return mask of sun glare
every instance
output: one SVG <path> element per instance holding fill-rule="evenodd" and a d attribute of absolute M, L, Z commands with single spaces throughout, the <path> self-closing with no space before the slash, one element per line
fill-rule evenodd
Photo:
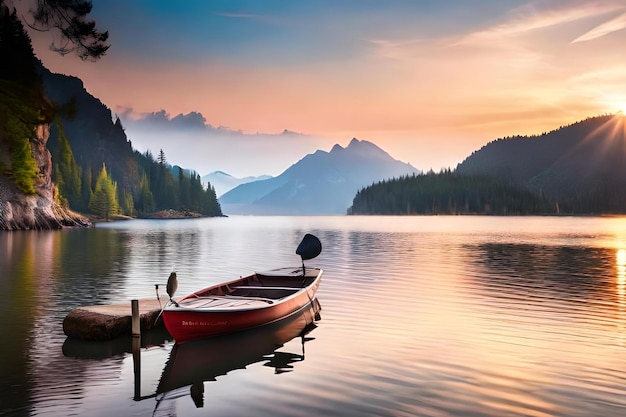
<path fill-rule="evenodd" d="M 623 116 L 626 111 L 626 98 L 619 96 L 621 97 L 614 97 L 610 99 L 609 100 L 609 111 L 613 111 L 617 114 Z"/>

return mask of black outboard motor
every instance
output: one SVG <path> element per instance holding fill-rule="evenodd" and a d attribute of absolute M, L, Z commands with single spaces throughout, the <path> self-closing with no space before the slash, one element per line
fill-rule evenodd
<path fill-rule="evenodd" d="M 308 260 L 312 259 L 316 257 L 320 254 L 322 250 L 322 246 L 320 240 L 315 236 L 311 234 L 307 233 L 303 238 L 296 250 L 296 254 L 300 255 L 302 260 L 303 274 L 303 278 L 305 275 L 305 269 L 304 260 Z"/>

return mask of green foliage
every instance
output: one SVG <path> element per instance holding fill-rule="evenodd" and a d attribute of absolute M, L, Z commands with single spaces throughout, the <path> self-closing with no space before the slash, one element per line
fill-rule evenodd
<path fill-rule="evenodd" d="M 11 178 L 22 192 L 26 194 L 35 194 L 34 181 L 38 176 L 39 171 L 36 162 L 33 157 L 32 150 L 29 139 L 34 136 L 36 126 L 43 121 L 36 107 L 26 100 L 30 90 L 15 83 L 0 80 L 0 138 L 4 139 L 0 146 L 8 148 L 9 160 L 4 167 L 4 174 Z"/>
<path fill-rule="evenodd" d="M 521 187 L 499 181 L 495 178 L 484 176 L 458 174 L 446 170 L 437 174 L 432 171 L 426 174 L 407 176 L 374 184 L 359 191 L 353 201 L 349 214 L 376 214 L 399 215 L 424 214 L 488 214 L 507 215 L 552 214 L 558 212 L 555 204 Z"/>
<path fill-rule="evenodd" d="M 119 212 L 119 205 L 117 195 L 117 185 L 110 177 L 106 169 L 106 167 L 103 163 L 102 169 L 96 180 L 95 188 L 89 204 L 89 208 L 92 212 L 108 221 L 111 215 L 118 214 Z"/>
<path fill-rule="evenodd" d="M 35 194 L 34 183 L 38 176 L 38 168 L 36 162 L 33 157 L 30 143 L 27 139 L 26 141 L 16 141 L 10 146 L 11 151 L 10 152 L 12 164 L 12 168 L 10 175 L 13 179 L 19 189 L 26 194 Z"/>
<path fill-rule="evenodd" d="M 154 211 L 155 206 L 153 196 L 148 179 L 147 175 L 145 173 L 141 179 L 139 190 L 138 198 L 136 199 L 137 207 L 138 211 L 142 213 L 150 213 Z"/>
<path fill-rule="evenodd" d="M 62 197 L 68 200 L 69 205 L 76 207 L 80 204 L 82 183 L 80 168 L 76 162 L 72 151 L 62 126 L 61 118 L 57 118 L 55 124 L 58 131 L 58 140 L 59 144 L 55 154 L 52 155 L 54 168 L 53 173 L 53 180 L 59 188 L 60 193 Z"/>
<path fill-rule="evenodd" d="M 26 194 L 35 194 L 34 181 L 38 178 L 39 170 L 33 157 L 30 139 L 34 137 L 36 126 L 50 120 L 53 109 L 44 97 L 42 83 L 37 71 L 38 62 L 34 56 L 29 38 L 14 11 L 12 13 L 0 2 L 0 149 L 6 149 L 10 159 L 2 161 L 3 173 L 12 179 L 20 190 Z"/>
<path fill-rule="evenodd" d="M 0 166 L 2 173 L 12 178 L 23 193 L 35 193 L 34 182 L 39 177 L 39 169 L 33 157 L 29 139 L 33 137 L 37 126 L 51 122 L 54 114 L 58 115 L 47 144 L 53 158 L 53 179 L 58 190 L 56 198 L 76 210 L 85 211 L 90 210 L 104 218 L 121 211 L 130 216 L 146 215 L 159 210 L 169 209 L 194 211 L 210 216 L 217 216 L 222 214 L 213 188 L 203 188 L 199 175 L 179 170 L 174 176 L 162 149 L 156 161 L 149 151 L 144 154 L 133 151 L 119 119 L 112 123 L 110 111 L 97 99 L 87 93 L 79 79 L 52 74 L 43 67 L 34 55 L 30 40 L 15 12 L 11 12 L 0 0 Z M 95 32 L 93 23 L 85 19 L 92 6 L 88 1 L 65 2 L 54 0 L 38 1 L 34 10 L 34 26 L 40 29 L 59 28 L 69 44 L 62 44 L 58 50 L 64 54 L 74 49 L 82 59 L 96 58 L 107 52 L 106 33 Z M 63 105 L 51 105 L 46 96 L 52 101 Z"/>
<path fill-rule="evenodd" d="M 135 215 L 134 202 L 133 196 L 131 192 L 128 190 L 124 190 L 124 192 L 122 198 L 122 206 L 121 208 L 122 214 L 132 217 Z"/>
<path fill-rule="evenodd" d="M 78 204 L 76 206 L 72 206 L 73 209 L 84 211 L 87 211 L 89 203 L 93 195 L 93 173 L 91 169 L 83 169 L 83 174 L 81 184 L 81 197 Z"/>

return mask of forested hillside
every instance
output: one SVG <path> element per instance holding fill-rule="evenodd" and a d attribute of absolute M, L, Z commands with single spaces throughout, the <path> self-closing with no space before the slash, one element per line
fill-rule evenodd
<path fill-rule="evenodd" d="M 491 176 L 520 185 L 538 194 L 545 195 L 560 203 L 562 208 L 567 207 L 569 212 L 579 214 L 609 214 L 626 213 L 626 118 L 619 112 L 618 114 L 595 117 L 537 136 L 522 136 L 499 139 L 488 144 L 471 155 L 457 167 L 456 172 L 460 174 L 477 174 Z"/>
<path fill-rule="evenodd" d="M 453 170 L 408 177 L 379 183 L 359 191 L 349 212 L 353 214 L 596 214 L 626 214 L 626 119 L 621 113 L 591 118 L 541 135 L 503 138 L 491 142 L 473 153 Z"/>
<path fill-rule="evenodd" d="M 28 139 L 33 136 L 37 126 L 49 122 L 52 118 L 54 110 L 46 99 L 40 76 L 38 72 L 39 62 L 34 56 L 29 37 L 24 30 L 14 11 L 10 12 L 6 6 L 0 4 L 0 151 L 0 172 L 11 179 L 24 194 L 35 194 L 34 183 L 39 173 Z"/>
<path fill-rule="evenodd" d="M 72 181 L 63 170 L 55 169 L 55 181 L 60 184 L 61 194 L 68 200 L 71 207 L 81 211 L 89 209 L 90 196 L 96 185 L 95 181 L 103 166 L 117 185 L 118 204 L 120 213 L 131 216 L 144 216 L 156 211 L 168 209 L 197 212 L 209 216 L 218 216 L 222 215 L 213 187 L 209 184 L 203 187 L 200 175 L 180 168 L 172 169 L 162 151 L 156 157 L 149 152 L 143 154 L 133 150 L 131 141 L 127 138 L 119 117 L 113 121 L 111 111 L 96 98 L 88 93 L 78 78 L 51 73 L 43 68 L 45 91 L 53 102 L 58 103 L 67 111 L 61 112 L 52 125 L 48 146 L 53 156 L 53 161 L 70 161 L 69 149 L 81 173 L 80 177 L 81 187 Z M 73 184 L 72 188 L 66 187 L 69 183 Z"/>
<path fill-rule="evenodd" d="M 432 172 L 383 181 L 360 190 L 355 197 L 348 214 L 422 215 L 427 214 L 491 214 L 500 215 L 557 214 L 560 207 L 553 202 L 519 186 L 501 181 L 496 178 L 487 176 L 457 174 L 447 170 L 439 173 Z"/>
<path fill-rule="evenodd" d="M 31 143 L 36 129 L 43 125 L 46 134 L 43 141 L 52 155 L 52 175 L 55 201 L 74 210 L 106 218 L 119 214 L 130 216 L 146 216 L 156 211 L 168 209 L 211 216 L 223 215 L 211 184 L 204 188 L 199 174 L 177 168 L 173 169 L 162 152 L 156 158 L 149 152 L 142 154 L 134 150 L 126 135 L 119 119 L 113 120 L 110 109 L 86 91 L 81 81 L 74 77 L 50 73 L 33 54 L 29 38 L 16 14 L 3 5 L 0 14 L 0 135 L 0 175 L 15 185 L 24 195 L 35 194 L 34 184 L 46 174 L 35 159 Z M 4 199 L 13 199 L 12 194 L 7 192 Z"/>

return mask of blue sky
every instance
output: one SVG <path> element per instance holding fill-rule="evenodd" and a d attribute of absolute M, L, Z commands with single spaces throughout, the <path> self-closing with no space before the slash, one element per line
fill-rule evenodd
<path fill-rule="evenodd" d="M 622 0 L 583 1 L 563 0 L 383 1 L 379 0 L 263 1 L 147 1 L 95 0 L 92 15 L 100 28 L 110 31 L 111 49 L 98 63 L 83 62 L 72 56 L 61 57 L 47 50 L 51 39 L 44 34 L 32 34 L 36 53 L 50 70 L 80 77 L 88 90 L 121 116 L 133 145 L 140 150 L 165 151 L 169 161 L 206 173 L 220 169 L 238 176 L 268 174 L 276 175 L 305 155 L 318 149 L 329 150 L 335 142 L 345 147 L 352 137 L 372 141 L 397 158 L 424 170 L 454 167 L 473 151 L 492 140 L 509 135 L 541 133 L 592 116 L 626 110 L 626 3 Z M 205 120 L 205 129 L 183 135 L 178 130 L 148 130 L 146 122 L 157 113 L 169 120 L 183 114 L 175 122 Z M 281 135 L 286 129 L 303 135 Z"/>

